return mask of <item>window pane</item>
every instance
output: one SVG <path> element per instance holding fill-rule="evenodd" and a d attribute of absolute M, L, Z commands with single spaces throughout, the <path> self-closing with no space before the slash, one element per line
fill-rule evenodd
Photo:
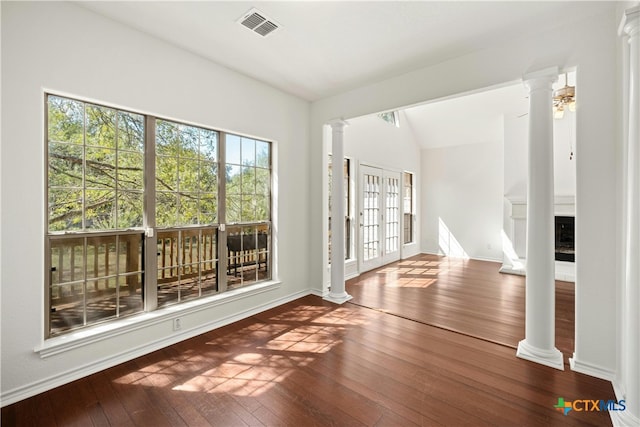
<path fill-rule="evenodd" d="M 217 172 L 217 163 L 213 162 L 217 156 L 217 132 L 187 125 L 158 120 L 156 140 L 161 144 L 157 146 L 157 153 L 163 154 L 156 156 L 156 194 L 156 217 L 158 226 L 198 225 L 203 221 L 208 224 L 218 211 L 211 206 L 211 199 L 204 205 L 199 202 L 203 193 L 214 193 L 218 191 Z M 158 196 L 158 192 L 166 193 L 166 196 Z M 169 195 L 173 194 L 173 200 Z"/>
<path fill-rule="evenodd" d="M 82 201 L 82 189 L 49 189 L 48 195 L 49 213 L 49 231 L 81 230 L 83 226 L 82 221 L 83 208 Z"/>
<path fill-rule="evenodd" d="M 270 144 L 266 142 L 262 141 L 256 141 L 256 166 L 263 168 L 270 168 Z"/>
<path fill-rule="evenodd" d="M 236 195 L 227 195 L 226 200 L 226 210 L 227 222 L 233 223 L 241 221 L 241 202 L 242 196 Z"/>
<path fill-rule="evenodd" d="M 115 228 L 115 191 L 109 190 L 94 190 L 85 190 L 85 228 L 90 229 L 110 229 Z"/>
<path fill-rule="evenodd" d="M 242 179 L 241 177 L 242 192 L 244 194 L 256 194 L 256 185 L 255 180 L 256 176 L 256 169 L 252 167 L 242 167 Z"/>
<path fill-rule="evenodd" d="M 110 149 L 86 147 L 86 154 L 85 185 L 89 188 L 108 188 L 115 189 L 116 167 L 116 151 Z"/>
<path fill-rule="evenodd" d="M 197 192 L 199 187 L 199 174 L 198 172 L 199 168 L 197 160 L 185 160 L 181 159 L 179 169 L 179 188 L 181 193 L 186 192 Z"/>
<path fill-rule="evenodd" d="M 205 129 L 201 129 L 200 148 L 200 154 L 201 158 L 213 162 L 217 162 L 217 152 L 218 134 L 217 132 Z"/>
<path fill-rule="evenodd" d="M 142 192 L 128 191 L 120 191 L 118 194 L 118 207 L 117 228 L 126 228 L 143 227 L 143 208 L 144 204 Z"/>
<path fill-rule="evenodd" d="M 185 193 L 180 196 L 179 217 L 178 225 L 194 225 L 199 223 L 199 208 L 198 203 L 197 194 L 189 193 Z"/>
<path fill-rule="evenodd" d="M 50 187 L 76 187 L 81 188 L 83 184 L 83 149 L 81 145 L 51 142 L 49 145 L 49 150 L 48 154 L 49 158 L 48 182 Z"/>
<path fill-rule="evenodd" d="M 255 199 L 255 221 L 266 221 L 270 219 L 269 197 L 263 196 L 255 196 L 254 201 Z"/>
<path fill-rule="evenodd" d="M 180 142 L 179 138 L 178 125 L 174 123 L 162 120 L 156 120 L 156 151 L 157 155 L 165 156 L 176 157 L 178 153 L 179 143 Z"/>
<path fill-rule="evenodd" d="M 114 110 L 110 108 L 93 105 L 86 105 L 86 145 L 93 146 L 98 146 L 110 148 L 116 148 L 115 139 L 115 119 L 116 115 Z"/>
<path fill-rule="evenodd" d="M 168 157 L 156 156 L 156 186 L 158 191 L 177 191 L 178 174 L 177 159 Z"/>
<path fill-rule="evenodd" d="M 121 317 L 130 314 L 134 314 L 143 310 L 142 290 L 143 276 L 142 274 L 132 274 L 134 275 L 120 276 L 119 279 L 119 316 Z"/>
<path fill-rule="evenodd" d="M 200 222 L 203 224 L 212 224 L 217 222 L 217 194 L 213 193 L 202 193 L 200 199 Z"/>
<path fill-rule="evenodd" d="M 265 169 L 255 169 L 256 177 L 256 194 L 265 195 L 270 195 L 270 171 Z"/>
<path fill-rule="evenodd" d="M 241 199 L 242 206 L 241 207 L 241 222 L 251 222 L 256 221 L 255 208 L 255 204 L 254 197 L 250 195 L 243 195 Z"/>
<path fill-rule="evenodd" d="M 246 138 L 242 138 L 242 146 L 241 150 L 242 158 L 242 165 L 247 166 L 251 166 L 255 165 L 255 140 L 250 139 Z"/>
<path fill-rule="evenodd" d="M 131 189 L 140 190 L 144 188 L 144 157 L 142 153 L 119 151 L 118 154 L 117 165 L 118 189 Z"/>
<path fill-rule="evenodd" d="M 241 194 L 241 170 L 242 170 L 240 166 L 233 166 L 227 165 L 226 170 L 226 175 L 227 179 L 226 186 L 226 192 L 229 194 Z"/>
<path fill-rule="evenodd" d="M 92 237 L 87 239 L 87 264 L 86 273 L 88 279 L 92 279 L 115 275 L 117 274 L 116 243 L 116 236 L 105 236 L 103 237 Z M 105 278 L 104 283 L 107 283 Z"/>
<path fill-rule="evenodd" d="M 193 126 L 180 125 L 180 145 L 181 149 L 179 155 L 180 157 L 187 158 L 197 158 L 199 154 L 199 133 L 198 128 L 192 127 Z"/>
<path fill-rule="evenodd" d="M 83 239 L 67 239 L 55 240 L 51 242 L 50 261 L 51 265 L 50 296 L 49 306 L 51 311 L 50 317 L 51 321 L 50 329 L 54 332 L 84 325 L 84 312 L 82 304 L 84 292 L 84 285 L 83 281 L 84 267 Z"/>
<path fill-rule="evenodd" d="M 130 234 L 128 235 L 120 236 L 118 239 L 118 270 L 119 274 L 142 272 L 142 234 Z"/>
<path fill-rule="evenodd" d="M 403 244 L 412 243 L 414 238 L 413 233 L 414 212 L 413 211 L 413 174 L 405 172 L 404 174 L 403 209 L 404 213 L 403 218 Z"/>
<path fill-rule="evenodd" d="M 75 144 L 83 144 L 84 140 L 84 108 L 83 103 L 76 101 L 49 95 L 48 98 L 48 141 L 58 141 L 67 142 Z"/>
<path fill-rule="evenodd" d="M 203 192 L 216 192 L 218 187 L 217 182 L 217 170 L 218 168 L 217 163 L 211 163 L 207 161 L 201 161 L 199 165 L 199 190 Z"/>
<path fill-rule="evenodd" d="M 118 148 L 122 150 L 128 150 L 142 153 L 144 150 L 144 116 L 128 112 L 118 111 Z"/>
<path fill-rule="evenodd" d="M 178 196 L 172 193 L 164 192 L 156 192 L 156 222 L 159 227 L 165 227 L 177 224 L 178 220 Z"/>
<path fill-rule="evenodd" d="M 238 136 L 230 134 L 226 134 L 226 163 L 240 165 L 241 163 L 240 149 L 241 145 L 241 138 Z"/>
<path fill-rule="evenodd" d="M 228 285 L 231 289 L 250 284 L 260 280 L 270 279 L 270 228 L 266 225 L 260 225 L 258 226 L 236 226 L 228 228 L 227 247 L 229 252 L 228 277 Z"/>

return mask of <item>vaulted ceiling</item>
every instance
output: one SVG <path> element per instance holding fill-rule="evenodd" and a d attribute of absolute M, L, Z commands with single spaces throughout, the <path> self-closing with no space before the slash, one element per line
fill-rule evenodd
<path fill-rule="evenodd" d="M 310 101 L 316 100 L 494 45 L 504 40 L 530 35 L 542 30 L 563 25 L 572 20 L 599 13 L 611 6 L 611 2 L 544 1 L 540 2 L 384 1 L 344 1 L 340 2 L 322 1 L 249 2 L 235 1 L 83 1 L 77 3 L 89 9 L 285 91 Z M 240 25 L 237 20 L 254 7 L 279 24 L 281 28 L 264 38 Z"/>
<path fill-rule="evenodd" d="M 241 73 L 311 102 L 495 45 L 503 41 L 527 36 L 593 15 L 599 14 L 616 5 L 612 2 L 548 1 L 537 2 L 431 1 L 287 1 L 283 2 L 261 1 L 252 2 L 232 1 L 82 1 L 77 4 Z M 521 115 L 526 112 L 527 104 L 522 84 L 415 107 L 404 111 L 405 125 L 411 126 L 423 149 L 465 143 L 494 141 L 501 135 L 503 114 Z M 266 37 L 258 35 L 238 23 L 254 7 L 281 27 Z"/>

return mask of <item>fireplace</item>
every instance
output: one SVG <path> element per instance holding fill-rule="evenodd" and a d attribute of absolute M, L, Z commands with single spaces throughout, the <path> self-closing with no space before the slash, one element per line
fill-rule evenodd
<path fill-rule="evenodd" d="M 571 216 L 555 216 L 555 260 L 562 261 L 575 262 L 575 245 L 574 241 L 575 221 L 575 217 Z"/>

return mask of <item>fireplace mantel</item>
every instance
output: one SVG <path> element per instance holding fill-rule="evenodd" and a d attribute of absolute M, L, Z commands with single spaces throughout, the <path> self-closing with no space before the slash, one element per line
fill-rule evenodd
<path fill-rule="evenodd" d="M 527 202 L 526 197 L 509 196 L 505 196 L 505 219 L 504 217 L 505 234 L 511 242 L 506 242 L 503 246 L 510 245 L 509 251 L 503 247 L 503 264 L 500 271 L 504 273 L 526 275 L 526 234 Z M 556 195 L 554 199 L 554 216 L 575 216 L 575 197 L 571 195 Z M 571 282 L 575 281 L 575 262 L 556 261 L 556 280 L 570 281 Z"/>
<path fill-rule="evenodd" d="M 560 195 L 554 197 L 554 215 L 559 216 L 575 216 L 575 196 Z M 526 219 L 527 211 L 527 202 L 526 198 L 504 196 L 510 207 L 509 215 L 511 219 Z"/>

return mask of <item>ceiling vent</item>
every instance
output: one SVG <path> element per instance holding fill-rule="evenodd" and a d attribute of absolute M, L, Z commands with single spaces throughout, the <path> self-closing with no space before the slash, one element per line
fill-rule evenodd
<path fill-rule="evenodd" d="M 253 8 L 239 18 L 237 22 L 260 36 L 265 37 L 271 34 L 281 27 L 273 20 L 269 18 L 262 12 L 254 8 Z"/>

